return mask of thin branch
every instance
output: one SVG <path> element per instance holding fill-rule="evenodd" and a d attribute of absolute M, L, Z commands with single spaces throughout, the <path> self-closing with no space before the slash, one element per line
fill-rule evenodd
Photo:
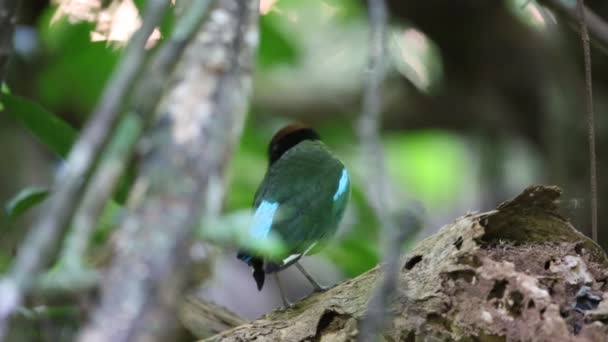
<path fill-rule="evenodd" d="M 22 246 L 10 271 L 9 277 L 0 282 L 0 340 L 6 333 L 7 323 L 11 315 L 20 304 L 24 293 L 32 284 L 33 280 L 47 261 L 55 245 L 68 225 L 79 198 L 85 180 L 100 153 L 109 140 L 110 134 L 122 111 L 127 96 L 143 67 L 146 54 L 145 45 L 150 35 L 161 21 L 168 6 L 167 0 L 150 0 L 144 13 L 142 26 L 136 33 L 127 47 L 124 55 L 107 85 L 97 107 L 79 139 L 73 147 L 60 175 L 56 179 L 54 188 L 56 191 L 50 199 L 39 219 L 35 222 Z"/>
<path fill-rule="evenodd" d="M 132 195 L 129 202 L 133 210 L 123 222 L 117 236 L 115 258 L 104 278 L 99 305 L 92 314 L 92 320 L 79 335 L 79 341 L 141 341 L 172 340 L 177 323 L 176 306 L 185 287 L 191 261 L 190 246 L 194 230 L 205 215 L 218 215 L 223 200 L 226 171 L 231 154 L 241 133 L 249 95 L 254 52 L 257 44 L 258 1 L 218 0 L 193 41 L 186 49 L 170 81 L 170 91 L 164 96 L 157 112 L 157 119 L 138 146 L 141 157 L 140 173 L 131 192 L 142 195 Z"/>
<path fill-rule="evenodd" d="M 383 86 L 386 70 L 386 43 L 388 10 L 384 0 L 368 0 L 368 12 L 370 29 L 369 54 L 369 61 L 363 101 L 363 106 L 358 129 L 362 147 L 362 152 L 365 164 L 369 166 L 368 172 L 369 186 L 368 191 L 372 197 L 372 205 L 375 209 L 383 229 L 382 240 L 385 252 L 385 274 L 369 303 L 367 312 L 358 337 L 358 341 L 372 341 L 383 330 L 389 317 L 388 307 L 396 291 L 396 285 L 399 272 L 399 260 L 404 240 L 407 235 L 398 229 L 390 211 L 389 200 L 390 194 L 388 186 L 388 177 L 379 133 L 381 120 Z"/>
<path fill-rule="evenodd" d="M 598 243 L 598 199 L 597 161 L 595 137 L 595 121 L 593 105 L 592 72 L 590 47 L 585 10 L 584 0 L 577 0 L 577 9 L 580 26 L 584 56 L 586 93 L 586 107 L 588 126 L 588 136 L 590 167 L 590 184 L 591 206 L 591 223 L 592 239 Z"/>
<path fill-rule="evenodd" d="M 247 321 L 243 319 L 223 306 L 203 300 L 193 293 L 184 298 L 180 306 L 179 314 L 181 323 L 193 334 L 198 338 L 205 338 L 219 333 L 246 323 Z"/>
<path fill-rule="evenodd" d="M 8 60 L 12 50 L 12 41 L 16 20 L 17 9 L 19 8 L 20 0 L 0 0 L 0 86 L 5 79 L 5 72 Z"/>
<path fill-rule="evenodd" d="M 590 9 L 583 4 L 582 5 L 582 10 L 585 21 L 585 26 L 594 42 L 597 42 L 599 46 L 605 49 L 608 48 L 608 23 Z M 575 3 L 571 1 L 559 0 L 537 0 L 540 2 L 551 8 L 563 13 L 576 23 L 580 23 L 580 11 L 578 1 Z"/>

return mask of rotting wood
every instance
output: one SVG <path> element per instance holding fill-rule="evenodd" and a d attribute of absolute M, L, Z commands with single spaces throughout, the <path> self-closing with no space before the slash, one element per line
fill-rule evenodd
<path fill-rule="evenodd" d="M 390 341 L 453 341 L 508 341 L 523 340 L 546 341 L 604 341 L 608 335 L 608 259 L 599 246 L 573 228 L 568 221 L 557 214 L 555 203 L 561 192 L 557 187 L 532 186 L 512 200 L 502 204 L 494 211 L 464 216 L 445 226 L 436 234 L 422 241 L 403 258 L 397 297 L 392 300 L 393 320 L 383 336 Z M 203 341 L 353 341 L 358 333 L 358 326 L 366 308 L 371 291 L 382 273 L 380 266 L 322 293 L 314 294 L 287 310 L 274 311 L 257 320 L 208 338 Z"/>

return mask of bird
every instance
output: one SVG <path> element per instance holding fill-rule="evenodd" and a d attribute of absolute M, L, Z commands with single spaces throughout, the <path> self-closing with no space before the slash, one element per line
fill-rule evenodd
<path fill-rule="evenodd" d="M 350 197 L 350 179 L 346 166 L 337 156 L 333 154 L 317 132 L 308 125 L 297 123 L 285 126 L 273 135 L 268 147 L 268 165 L 265 175 L 254 196 L 253 217 L 248 232 L 248 238 L 266 240 L 271 232 L 279 236 L 286 248 L 283 255 L 271 259 L 242 248 L 237 253 L 237 257 L 252 269 L 252 275 L 259 291 L 262 290 L 267 274 L 274 274 L 284 307 L 292 306 L 285 295 L 277 273 L 294 264 L 311 284 L 316 292 L 325 289 L 312 278 L 298 261 L 302 256 L 319 251 L 335 234 L 342 218 Z"/>

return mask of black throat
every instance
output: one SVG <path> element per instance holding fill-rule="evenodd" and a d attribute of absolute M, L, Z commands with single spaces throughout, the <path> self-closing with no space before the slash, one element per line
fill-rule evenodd
<path fill-rule="evenodd" d="M 321 138 L 317 132 L 310 128 L 302 128 L 292 131 L 273 140 L 269 146 L 268 155 L 269 153 L 269 164 L 271 165 L 279 159 L 287 151 L 301 142 L 307 140 L 320 140 Z"/>

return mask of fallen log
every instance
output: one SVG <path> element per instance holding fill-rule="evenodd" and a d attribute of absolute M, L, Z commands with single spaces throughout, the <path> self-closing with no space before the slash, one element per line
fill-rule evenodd
<path fill-rule="evenodd" d="M 443 227 L 439 232 L 422 241 L 403 258 L 397 296 L 392 301 L 393 318 L 383 336 L 388 341 L 608 341 L 608 258 L 598 245 L 580 233 L 565 219 L 557 214 L 556 201 L 562 192 L 557 187 L 531 186 L 514 199 L 498 206 L 495 210 L 479 214 L 468 214 Z M 382 265 L 322 293 L 314 294 L 300 301 L 292 308 L 272 312 L 257 320 L 230 329 L 208 338 L 203 341 L 354 341 L 372 290 L 381 277 Z"/>

